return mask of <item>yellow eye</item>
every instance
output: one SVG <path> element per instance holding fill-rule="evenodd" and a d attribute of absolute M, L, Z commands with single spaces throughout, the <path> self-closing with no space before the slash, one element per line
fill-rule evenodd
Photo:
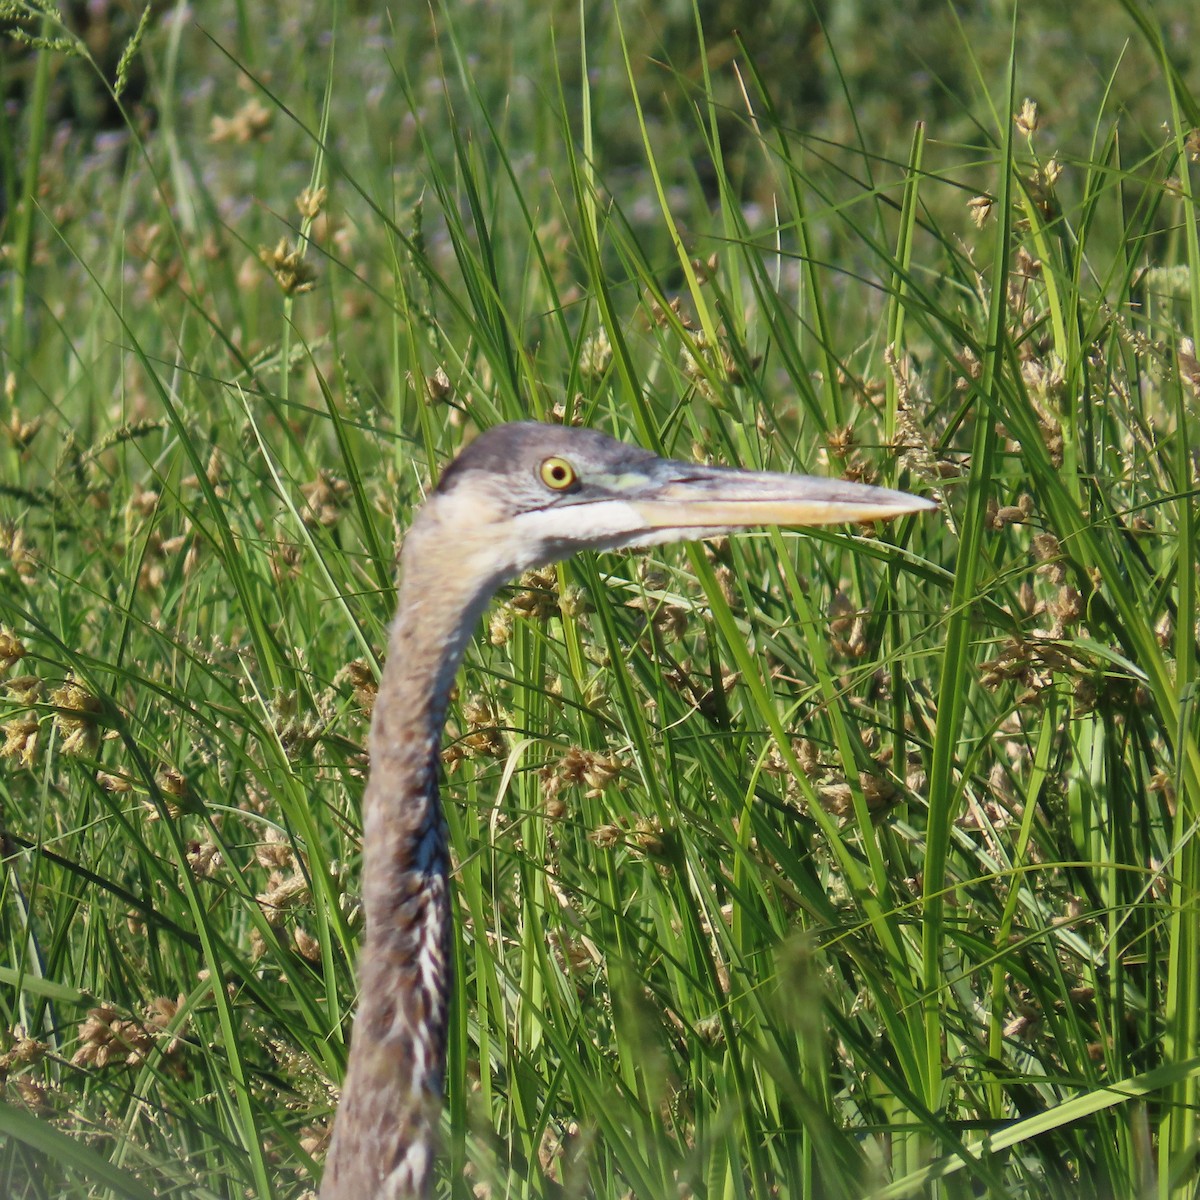
<path fill-rule="evenodd" d="M 577 477 L 574 467 L 565 458 L 553 456 L 544 460 L 540 465 L 539 474 L 542 483 L 551 489 L 557 491 L 567 491 L 577 484 Z"/>

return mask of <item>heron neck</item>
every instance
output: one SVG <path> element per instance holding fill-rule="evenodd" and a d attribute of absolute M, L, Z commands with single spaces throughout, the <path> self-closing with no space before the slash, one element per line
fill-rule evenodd
<path fill-rule="evenodd" d="M 406 569 L 374 710 L 369 740 L 370 770 L 363 803 L 363 893 L 367 945 L 392 936 L 403 926 L 408 892 L 415 884 L 425 885 L 433 875 L 445 874 L 445 825 L 438 794 L 438 771 L 442 731 L 449 694 L 469 636 L 449 620 L 456 616 L 465 624 L 464 605 L 451 604 L 448 614 L 442 596 L 435 600 Z"/>
<path fill-rule="evenodd" d="M 370 773 L 363 801 L 363 901 L 366 934 L 360 957 L 360 992 L 347 1073 L 322 1190 L 322 1200 L 368 1196 L 410 1199 L 428 1195 L 443 1085 L 452 950 L 446 826 L 438 795 L 439 751 L 447 701 L 464 650 L 490 591 L 460 571 L 456 581 L 432 570 L 432 563 L 445 563 L 418 522 L 409 535 L 403 555 L 399 603 L 375 706 L 370 734 Z"/>

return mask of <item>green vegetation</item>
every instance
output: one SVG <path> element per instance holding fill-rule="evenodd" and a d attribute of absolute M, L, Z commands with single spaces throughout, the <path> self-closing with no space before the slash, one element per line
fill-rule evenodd
<path fill-rule="evenodd" d="M 314 1185 L 345 1060 L 360 921 L 356 890 L 366 725 L 393 598 L 394 546 L 429 483 L 473 430 L 518 417 L 581 421 L 675 455 L 870 479 L 937 497 L 944 512 L 874 529 L 762 533 L 640 556 L 585 557 L 513 584 L 491 610 L 460 680 L 444 757 L 459 923 L 443 1195 L 613 1198 L 1196 1197 L 1200 1175 L 1200 505 L 1200 244 L 1195 193 L 1200 121 L 1194 6 L 1099 3 L 1006 18 L 997 6 L 829 5 L 827 28 L 809 8 L 725 3 L 398 6 L 385 16 L 321 5 L 257 32 L 266 11 L 207 3 L 119 14 L 93 3 L 86 28 L 64 24 L 47 4 L 3 3 L 0 395 L 0 1189 L 6 1197 L 296 1197 Z"/>

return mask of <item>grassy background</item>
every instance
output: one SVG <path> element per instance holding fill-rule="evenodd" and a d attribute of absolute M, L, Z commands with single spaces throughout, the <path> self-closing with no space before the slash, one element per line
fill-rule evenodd
<path fill-rule="evenodd" d="M 456 863 L 458 938 L 443 1193 L 457 1197 L 1196 1197 L 1200 1084 L 1200 732 L 1197 631 L 1200 260 L 1193 189 L 1200 141 L 1193 5 L 959 6 L 724 2 L 700 5 L 294 6 L 270 28 L 251 6 L 91 7 L 82 15 L 4 4 L 0 338 L 0 692 L 3 873 L 0 885 L 0 1178 L 5 1196 L 300 1196 L 315 1184 L 344 1063 L 360 917 L 356 891 L 365 730 L 393 595 L 394 547 L 425 487 L 472 430 L 519 416 L 581 421 L 677 455 L 878 480 L 938 498 L 944 511 L 877 530 L 751 534 L 720 544 L 579 559 L 508 588 L 467 657 L 447 739 L 445 795 Z"/>

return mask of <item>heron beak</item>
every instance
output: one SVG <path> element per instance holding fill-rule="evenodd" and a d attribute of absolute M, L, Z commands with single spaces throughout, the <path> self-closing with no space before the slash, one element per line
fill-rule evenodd
<path fill-rule="evenodd" d="M 680 462 L 664 462 L 650 485 L 625 497 L 650 529 L 729 529 L 750 526 L 806 526 L 874 521 L 937 508 L 934 502 L 902 492 L 834 479 L 773 473 L 759 473 L 730 468 L 698 466 Z"/>

